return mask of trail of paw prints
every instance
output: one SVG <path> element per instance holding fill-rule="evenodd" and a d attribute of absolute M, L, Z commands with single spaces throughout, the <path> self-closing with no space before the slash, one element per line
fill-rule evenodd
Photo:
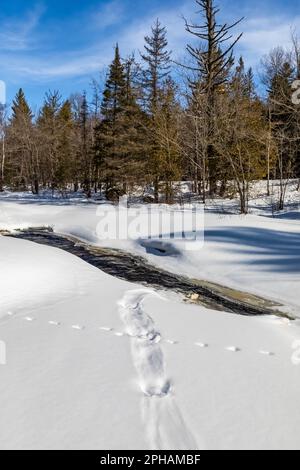
<path fill-rule="evenodd" d="M 98 328 L 100 332 L 108 333 L 112 334 L 117 337 L 123 337 L 127 335 L 123 332 L 117 331 L 113 328 L 111 327 L 103 326 Z"/>
<path fill-rule="evenodd" d="M 130 337 L 134 337 L 130 333 L 122 331 L 115 330 L 115 328 L 107 326 L 96 327 L 98 331 L 112 335 L 119 338 Z M 158 335 L 154 338 L 142 336 L 136 336 L 136 338 L 141 339 L 147 339 L 157 343 L 162 342 L 167 345 L 174 346 L 179 345 L 180 341 L 173 339 L 162 339 L 160 335 Z M 239 353 L 243 352 L 243 348 L 234 345 L 224 346 L 224 350 L 229 353 Z M 209 349 L 213 347 L 208 343 L 200 341 L 197 341 L 192 344 L 199 349 Z M 263 349 L 261 349 L 256 352 L 262 356 L 271 357 L 276 356 L 275 352 Z M 75 324 L 68 327 L 79 332 L 86 330 L 86 325 Z M 55 320 L 49 320 L 47 322 L 49 326 L 56 327 L 68 326 L 69 325 L 64 325 L 60 322 Z M 21 318 L 22 320 L 29 323 L 32 323 L 36 321 L 36 318 L 31 316 L 26 316 Z M 14 312 L 8 311 L 5 317 L 12 317 L 16 316 Z"/>

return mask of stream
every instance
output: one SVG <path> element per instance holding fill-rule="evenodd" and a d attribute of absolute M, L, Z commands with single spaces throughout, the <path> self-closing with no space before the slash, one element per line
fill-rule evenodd
<path fill-rule="evenodd" d="M 204 281 L 192 279 L 163 270 L 149 263 L 142 257 L 121 250 L 98 247 L 90 245 L 72 237 L 56 234 L 49 228 L 33 228 L 29 229 L 2 233 L 4 235 L 37 243 L 61 249 L 78 257 L 93 266 L 98 268 L 108 274 L 120 279 L 133 283 L 161 290 L 171 291 L 183 295 L 185 301 L 204 306 L 208 308 L 243 315 L 253 316 L 262 315 L 277 315 L 292 318 L 286 314 L 277 310 L 280 305 L 253 295 L 231 289 L 215 284 Z"/>

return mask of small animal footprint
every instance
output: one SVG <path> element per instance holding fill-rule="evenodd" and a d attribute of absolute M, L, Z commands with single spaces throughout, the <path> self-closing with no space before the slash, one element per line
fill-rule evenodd
<path fill-rule="evenodd" d="M 171 345 L 177 345 L 178 343 L 178 341 L 172 340 L 166 340 L 166 344 L 167 343 Z"/>
<path fill-rule="evenodd" d="M 202 348 L 208 348 L 209 346 L 207 343 L 197 342 L 196 341 L 195 346 Z"/>
<path fill-rule="evenodd" d="M 126 335 L 124 333 L 120 332 L 115 332 L 115 336 L 118 337 L 123 337 Z"/>
<path fill-rule="evenodd" d="M 29 316 L 25 317 L 24 316 L 24 321 L 31 322 L 35 321 L 35 318 L 31 317 L 27 317 Z"/>
<path fill-rule="evenodd" d="M 49 321 L 48 324 L 54 326 L 60 326 L 61 324 L 59 322 L 53 321 Z"/>
<path fill-rule="evenodd" d="M 273 352 L 262 350 L 260 350 L 259 353 L 266 356 L 274 356 L 275 354 Z"/>
<path fill-rule="evenodd" d="M 230 347 L 226 347 L 225 349 L 230 352 L 240 352 L 241 350 L 240 348 L 233 346 L 228 346 Z"/>
<path fill-rule="evenodd" d="M 85 329 L 85 327 L 80 325 L 74 325 L 73 324 L 72 329 L 76 330 L 81 331 Z"/>
<path fill-rule="evenodd" d="M 152 332 L 147 335 L 146 335 L 145 339 L 147 339 L 153 343 L 157 344 L 160 343 L 161 339 L 161 335 L 160 334 L 155 332 Z"/>

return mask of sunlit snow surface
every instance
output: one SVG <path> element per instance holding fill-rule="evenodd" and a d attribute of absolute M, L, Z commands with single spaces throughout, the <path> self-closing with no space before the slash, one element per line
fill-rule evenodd
<path fill-rule="evenodd" d="M 249 318 L 215 311 L 182 303 L 178 298 L 115 279 L 62 251 L 24 241 L 0 237 L 0 340 L 6 343 L 7 365 L 0 365 L 0 449 L 211 449 L 256 449 L 299 448 L 300 416 L 298 412 L 300 401 L 300 336 L 299 323 L 273 317 Z M 208 239 L 203 250 L 193 253 L 181 252 L 164 256 L 149 252 L 138 242 L 113 244 L 142 254 L 152 261 L 177 272 L 187 272 L 192 276 L 214 280 L 282 300 L 295 314 L 299 306 L 299 218 L 258 216 L 259 208 L 255 214 L 245 217 L 207 212 Z M 94 205 L 75 201 L 70 205 L 37 201 L 9 201 L 10 194 L 0 202 L 0 229 L 37 225 L 51 225 L 59 232 L 74 234 L 94 243 L 99 243 L 94 227 L 96 218 Z"/>

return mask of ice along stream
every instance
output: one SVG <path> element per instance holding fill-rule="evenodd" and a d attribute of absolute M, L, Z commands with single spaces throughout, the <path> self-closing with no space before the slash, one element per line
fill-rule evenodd
<path fill-rule="evenodd" d="M 142 257 L 121 250 L 98 247 L 87 244 L 75 238 L 54 233 L 51 228 L 33 228 L 31 229 L 1 233 L 5 235 L 61 249 L 78 257 L 91 265 L 100 269 L 110 275 L 126 281 L 161 290 L 172 291 L 182 295 L 186 301 L 196 303 L 212 309 L 243 315 L 253 316 L 262 315 L 276 315 L 294 319 L 280 311 L 280 305 L 256 296 L 224 287 L 219 285 L 204 281 L 192 279 L 163 270 L 149 263 Z"/>

